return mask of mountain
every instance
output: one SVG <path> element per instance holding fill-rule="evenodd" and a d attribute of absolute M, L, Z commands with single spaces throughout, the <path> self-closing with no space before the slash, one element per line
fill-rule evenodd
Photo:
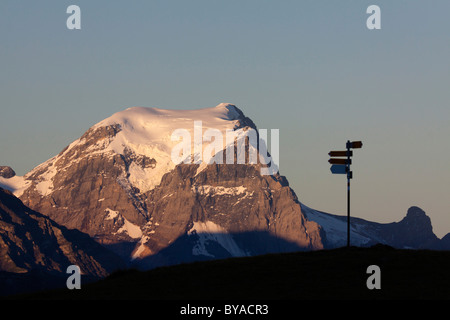
<path fill-rule="evenodd" d="M 427 249 L 450 250 L 450 233 L 440 239 L 433 233 L 431 220 L 421 208 L 413 206 L 408 209 L 405 217 L 400 222 L 386 223 L 378 223 L 369 221 L 355 217 L 350 217 L 351 225 L 350 239 L 351 245 L 362 247 L 367 247 L 378 243 L 401 249 Z M 345 246 L 347 239 L 347 217 L 330 214 L 312 209 L 302 203 L 302 211 L 309 220 L 317 222 L 323 229 L 326 236 L 324 240 L 324 246 L 327 248 L 335 248 Z"/>
<path fill-rule="evenodd" d="M 265 151 L 265 140 L 258 136 L 255 143 L 250 134 L 260 132 L 250 118 L 234 105 L 221 102 L 217 107 L 194 110 L 167 110 L 155 108 L 134 107 L 118 112 L 94 125 L 57 155 L 22 176 L 15 176 L 8 168 L 0 179 L 0 185 L 10 190 L 28 206 L 69 229 L 75 229 L 88 234 L 99 243 L 109 248 L 132 265 L 146 269 L 158 266 L 200 260 L 293 251 L 316 250 L 346 245 L 346 218 L 314 210 L 302 204 L 286 179 L 275 170 L 266 175 L 263 170 L 277 165 L 271 155 Z M 396 247 L 420 248 L 435 245 L 440 241 L 433 233 L 429 219 L 419 208 L 411 208 L 403 221 L 385 225 L 352 217 L 352 245 L 366 246 L 376 243 L 384 243 Z M 254 162 L 251 156 L 255 150 L 259 153 Z M 225 164 L 218 160 L 227 160 Z"/>
<path fill-rule="evenodd" d="M 37 270 L 48 272 L 66 273 L 68 265 L 79 265 L 82 274 L 98 277 L 103 277 L 124 266 L 120 258 L 107 250 L 86 235 L 77 230 L 70 230 L 59 225 L 45 216 L 28 208 L 9 191 L 0 188 L 0 272 L 26 273 Z"/>
<path fill-rule="evenodd" d="M 0 178 L 0 183 L 14 192 L 27 206 L 46 215 L 58 223 L 70 229 L 77 229 L 88 234 L 98 242 L 110 248 L 128 260 L 148 266 L 161 264 L 169 259 L 164 249 L 170 250 L 184 238 L 192 248 L 183 250 L 188 253 L 179 257 L 174 262 L 197 259 L 282 251 L 319 249 L 323 248 L 321 227 L 315 223 L 305 219 L 296 196 L 285 178 L 276 173 L 262 176 L 260 169 L 267 166 L 259 162 L 250 165 L 248 158 L 242 165 L 237 161 L 239 156 L 238 141 L 257 128 L 255 124 L 234 105 L 222 103 L 215 107 L 196 110 L 167 110 L 152 108 L 135 107 L 119 112 L 89 128 L 81 137 L 62 150 L 59 154 L 38 166 L 22 177 Z M 173 163 L 172 150 L 179 145 L 180 141 L 172 141 L 172 133 L 183 130 L 193 138 L 192 153 L 183 156 L 197 160 L 201 154 L 204 161 L 195 164 Z M 235 134 L 231 141 L 203 141 L 203 150 L 210 150 L 210 154 L 198 152 L 195 137 L 199 133 L 204 139 L 209 129 L 219 131 L 225 138 L 229 131 Z M 223 151 L 224 160 L 232 150 L 233 164 L 208 164 L 209 160 Z M 246 143 L 246 153 L 258 147 L 259 139 L 256 144 Z M 213 241 L 215 248 L 209 246 Z M 270 239 L 269 243 L 262 242 Z"/>

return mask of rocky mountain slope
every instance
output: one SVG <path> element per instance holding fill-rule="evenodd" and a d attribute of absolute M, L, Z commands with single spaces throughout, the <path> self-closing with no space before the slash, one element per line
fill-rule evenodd
<path fill-rule="evenodd" d="M 0 271 L 18 273 L 25 273 L 37 270 L 48 272 L 66 273 L 68 265 L 79 265 L 82 274 L 97 277 L 103 277 L 116 270 L 125 266 L 119 257 L 110 252 L 86 235 L 77 230 L 70 230 L 59 225 L 45 216 L 28 208 L 10 192 L 0 188 Z"/>
<path fill-rule="evenodd" d="M 246 165 L 213 164 L 197 174 L 197 165 L 181 165 L 163 177 L 161 184 L 148 195 L 148 211 L 151 217 L 145 228 L 145 236 L 141 240 L 134 254 L 149 265 L 170 264 L 182 261 L 190 261 L 205 258 L 221 258 L 235 256 L 247 256 L 267 253 L 322 249 L 322 231 L 319 225 L 306 219 L 302 212 L 296 196 L 287 184 L 286 180 L 279 176 L 261 176 L 257 167 Z"/>

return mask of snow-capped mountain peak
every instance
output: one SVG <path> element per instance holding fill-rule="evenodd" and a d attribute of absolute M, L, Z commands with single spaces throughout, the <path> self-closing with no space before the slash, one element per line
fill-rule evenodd
<path fill-rule="evenodd" d="M 57 155 L 33 169 L 23 177 L 17 176 L 11 179 L 0 177 L 0 185 L 14 192 L 16 196 L 21 196 L 24 191 L 31 186 L 30 180 L 34 180 L 36 189 L 43 197 L 50 194 L 54 191 L 53 179 L 56 173 L 74 164 L 94 155 L 103 154 L 112 157 L 116 154 L 145 161 L 144 165 L 137 165 L 137 161 L 131 162 L 128 171 L 128 177 L 121 180 L 128 180 L 130 184 L 143 192 L 151 190 L 158 184 L 164 174 L 173 169 L 176 165 L 171 156 L 171 151 L 179 142 L 171 138 L 174 131 L 178 129 L 186 130 L 194 138 L 194 124 L 200 122 L 202 127 L 202 133 L 209 129 L 220 130 L 225 137 L 227 130 L 233 130 L 249 122 L 240 110 L 231 103 L 221 103 L 215 107 L 191 110 L 169 110 L 150 107 L 132 107 L 116 113 L 89 128 L 83 136 L 73 142 Z M 203 142 L 205 149 L 209 143 Z"/>
<path fill-rule="evenodd" d="M 209 161 L 220 150 L 226 150 L 228 140 L 205 139 L 209 130 L 224 137 L 230 132 L 236 133 L 236 139 L 244 137 L 249 128 L 256 129 L 254 123 L 235 106 L 229 103 L 222 103 L 214 107 L 191 110 L 168 110 L 156 108 L 132 107 L 116 113 L 94 125 L 55 156 L 41 164 L 22 177 L 0 178 L 0 184 L 12 191 L 31 207 L 48 215 L 60 224 L 86 232 L 103 243 L 135 241 L 140 233 L 134 226 L 138 226 L 142 232 L 141 244 L 145 242 L 154 226 L 149 222 L 152 202 L 145 201 L 161 183 L 163 177 L 175 169 L 179 163 L 174 162 L 172 152 L 175 146 L 180 145 L 180 139 L 174 139 L 174 132 L 180 130 L 190 137 L 191 149 L 183 155 L 184 159 L 197 159 L 203 155 L 203 163 L 192 162 L 196 177 L 207 168 Z M 201 194 L 192 192 L 196 187 L 190 186 L 188 190 L 190 195 Z M 221 190 L 234 190 L 232 186 L 217 187 Z M 197 150 L 199 137 L 203 147 Z M 111 219 L 111 211 L 119 218 Z M 204 150 L 211 151 L 208 155 Z M 170 197 L 167 193 L 163 197 Z M 213 144 L 214 148 L 208 148 Z"/>

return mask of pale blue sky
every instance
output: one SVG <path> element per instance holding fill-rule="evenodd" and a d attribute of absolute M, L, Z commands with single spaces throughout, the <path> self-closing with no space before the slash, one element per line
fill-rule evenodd
<path fill-rule="evenodd" d="M 328 151 L 344 149 L 347 139 L 362 140 L 365 147 L 355 151 L 352 186 L 352 215 L 377 222 L 392 222 L 401 220 L 410 206 L 418 205 L 431 217 L 435 233 L 441 237 L 450 231 L 450 143 L 450 34 L 450 1 L 267 1 L 259 0 L 221 1 L 17 1 L 1 0 L 0 5 L 0 165 L 10 165 L 21 175 L 56 154 L 95 123 L 121 110 L 134 106 L 180 109 L 211 107 L 223 102 L 234 103 L 262 129 L 280 128 L 280 172 L 286 176 L 301 201 L 312 208 L 338 214 L 346 214 L 345 176 L 330 174 L 328 161 Z M 70 31 L 66 27 L 66 8 L 72 3 L 81 7 L 81 30 Z M 366 29 L 366 9 L 371 3 L 381 7 L 381 30 Z"/>

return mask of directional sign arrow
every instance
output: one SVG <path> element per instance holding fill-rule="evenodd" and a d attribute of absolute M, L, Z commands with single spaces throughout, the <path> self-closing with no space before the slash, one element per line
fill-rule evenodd
<path fill-rule="evenodd" d="M 338 164 L 342 165 L 349 164 L 350 166 L 351 162 L 351 159 L 346 159 L 332 158 L 327 161 L 331 164 Z"/>
<path fill-rule="evenodd" d="M 344 157 L 353 156 L 353 151 L 349 150 L 351 151 L 331 151 L 327 154 L 331 157 Z"/>
<path fill-rule="evenodd" d="M 354 142 L 349 142 L 348 141 L 347 146 L 348 150 L 350 148 L 362 148 L 363 143 L 360 141 L 352 141 Z"/>
<path fill-rule="evenodd" d="M 333 164 L 330 169 L 333 174 L 346 174 L 347 172 L 347 170 L 345 165 Z"/>

